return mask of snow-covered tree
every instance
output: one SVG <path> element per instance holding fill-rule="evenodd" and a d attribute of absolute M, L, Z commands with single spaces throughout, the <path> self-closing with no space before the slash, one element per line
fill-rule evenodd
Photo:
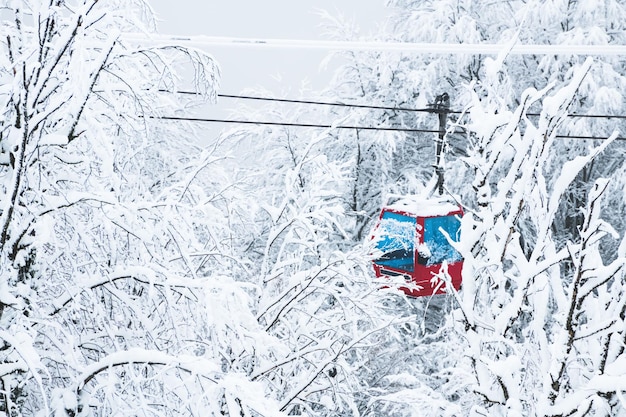
<path fill-rule="evenodd" d="M 446 174 L 448 190 L 459 197 L 468 212 L 462 235 L 467 245 L 463 287 L 459 296 L 461 308 L 451 316 L 460 323 L 457 334 L 444 337 L 465 354 L 430 368 L 408 367 L 407 376 L 399 381 L 428 379 L 437 394 L 452 392 L 445 387 L 444 370 L 453 370 L 459 381 L 455 394 L 418 397 L 453 414 L 459 405 L 465 413 L 497 415 L 568 415 L 575 412 L 614 415 L 621 412 L 619 385 L 612 391 L 586 383 L 605 372 L 604 366 L 622 354 L 614 344 L 622 335 L 621 291 L 623 254 L 620 234 L 599 219 L 600 208 L 618 231 L 623 231 L 623 176 L 620 169 L 622 148 L 619 142 L 564 140 L 556 135 L 609 136 L 618 125 L 598 118 L 569 118 L 567 113 L 594 114 L 619 113 L 623 107 L 622 58 L 600 58 L 588 63 L 580 56 L 469 56 L 377 54 L 347 54 L 349 62 L 340 73 L 332 95 L 342 101 L 358 96 L 361 104 L 424 108 L 445 90 L 451 94 L 453 108 L 469 111 L 465 116 L 451 116 L 450 131 L 448 140 L 462 145 L 469 158 L 455 157 Z M 388 1 L 395 13 L 382 37 L 395 41 L 468 43 L 502 43 L 504 53 L 510 40 L 527 43 L 620 44 L 624 34 L 623 5 L 619 2 L 541 2 L 401 1 Z M 354 172 L 377 171 L 372 177 L 357 177 L 363 190 L 361 204 L 351 206 L 358 211 L 369 205 L 363 222 L 371 222 L 384 195 L 389 192 L 414 193 L 427 178 L 415 165 L 434 162 L 431 147 L 413 147 L 410 134 L 395 137 L 393 141 L 378 135 L 379 143 L 351 136 L 344 147 L 354 153 L 340 160 L 351 162 Z M 379 110 L 356 116 L 368 124 L 416 128 L 437 128 L 429 115 L 407 117 L 405 113 Z M 391 396 L 383 411 L 400 415 L 421 415 L 401 395 L 409 393 L 402 390 Z M 437 338 L 426 339 L 433 351 L 449 357 Z M 407 146 L 419 150 L 413 160 L 401 160 Z M 402 350 L 412 346 L 409 339 L 399 342 Z M 433 133 L 418 136 L 433 144 Z M 611 310 L 611 321 L 596 312 Z M 363 147 L 374 152 L 358 154 Z M 409 171 L 409 176 L 396 174 Z"/>
<path fill-rule="evenodd" d="M 353 248 L 342 226 L 345 222 L 344 192 L 349 188 L 351 173 L 344 164 L 325 154 L 328 144 L 336 140 L 338 133 L 334 128 L 316 131 L 280 126 L 275 128 L 235 129 L 225 135 L 237 150 L 239 161 L 239 175 L 245 179 L 241 185 L 249 197 L 247 208 L 250 223 L 247 229 L 249 240 L 241 250 L 249 268 L 245 281 L 255 284 L 258 290 L 257 319 L 269 335 L 280 341 L 282 348 L 271 363 L 252 367 L 251 374 L 255 380 L 267 382 L 270 394 L 280 402 L 283 411 L 293 414 L 326 415 L 330 414 L 357 415 L 364 413 L 371 395 L 369 385 L 363 382 L 364 367 L 378 367 L 384 373 L 386 358 L 376 359 L 388 340 L 397 340 L 398 327 L 411 321 L 411 312 L 400 316 L 384 305 L 393 297 L 379 293 L 371 283 L 367 251 L 359 247 Z M 317 122 L 314 112 L 305 112 L 293 107 L 288 111 L 278 108 L 262 109 L 276 119 L 291 123 L 304 121 Z"/>
<path fill-rule="evenodd" d="M 404 319 L 388 314 L 363 269 L 368 260 L 361 250 L 346 250 L 341 223 L 343 204 L 341 193 L 349 177 L 343 165 L 319 152 L 329 134 L 305 138 L 287 131 L 269 134 L 252 149 L 263 162 L 255 172 L 248 169 L 240 149 L 229 149 L 218 139 L 200 150 L 189 138 L 195 136 L 192 126 L 158 119 L 190 104 L 165 91 L 176 91 L 179 81 L 174 71 L 182 57 L 194 66 L 199 97 L 210 97 L 215 93 L 217 69 L 210 56 L 177 46 L 154 48 L 138 47 L 124 40 L 123 31 L 152 31 L 149 7 L 143 1 L 41 2 L 2 5 L 11 19 L 2 24 L 9 35 L 2 49 L 2 147 L 3 191 L 0 296 L 0 412 L 6 416 L 51 415 L 212 415 L 357 414 L 364 401 L 361 381 L 354 375 Z M 248 131 L 245 140 L 256 138 Z"/>
<path fill-rule="evenodd" d="M 624 209 L 609 187 L 622 187 L 620 180 L 606 180 L 618 166 L 604 163 L 610 141 L 566 149 L 557 133 L 609 135 L 613 127 L 567 119 L 567 112 L 605 112 L 621 110 L 623 80 L 614 62 L 577 58 L 423 56 L 411 59 L 400 54 L 353 54 L 338 74 L 331 96 L 341 101 L 383 105 L 378 109 L 327 107 L 328 111 L 263 109 L 280 120 L 437 130 L 437 118 L 430 112 L 404 112 L 397 107 L 425 108 L 446 90 L 467 113 L 450 118 L 464 132 L 447 135 L 468 156 L 453 165 L 446 184 L 466 207 L 460 249 L 466 258 L 462 291 L 434 299 L 408 300 L 393 289 L 372 286 L 366 233 L 387 194 L 415 192 L 427 181 L 434 159 L 434 133 L 333 129 L 312 131 L 281 127 L 236 130 L 198 146 L 190 140 L 199 134 L 192 125 L 158 119 L 214 95 L 219 71 L 208 55 L 178 46 L 146 48 L 125 41 L 122 32 L 154 30 L 149 6 L 141 0 L 43 1 L 1 3 L 3 37 L 0 46 L 0 415 L 238 415 L 242 416 L 297 415 L 616 415 L 623 414 L 625 323 L 623 268 L 626 253 L 618 232 L 601 219 L 603 198 Z M 623 6 L 607 0 L 600 15 L 588 2 L 536 2 L 537 10 L 520 1 L 488 3 L 464 1 L 416 2 L 390 1 L 398 11 L 386 39 L 446 42 L 504 42 L 516 36 L 523 42 L 620 42 L 623 37 Z M 181 82 L 174 71 L 182 58 L 194 69 L 196 96 L 190 99 L 171 94 Z M 568 206 L 581 216 L 562 215 Z"/>
<path fill-rule="evenodd" d="M 249 359 L 245 352 L 254 352 L 254 358 L 272 357 L 272 346 L 253 314 L 247 286 L 235 281 L 230 273 L 240 268 L 228 251 L 229 224 L 224 212 L 231 204 L 228 179 L 220 172 L 218 145 L 200 151 L 179 128 L 151 118 L 184 105 L 160 90 L 174 90 L 179 82 L 173 70 L 182 58 L 193 64 L 199 95 L 210 98 L 216 89 L 217 65 L 208 55 L 178 47 L 148 48 L 132 46 L 119 36 L 124 31 L 152 31 L 149 6 L 142 1 L 39 1 L 25 2 L 2 2 L 2 42 L 0 58 L 0 134 L 2 178 L 0 264 L 0 414 L 9 416 L 36 415 L 199 415 L 278 414 L 278 404 L 265 398 L 262 385 L 252 382 L 243 371 Z"/>
<path fill-rule="evenodd" d="M 339 72 L 328 94 L 339 101 L 381 105 L 393 108 L 425 108 L 444 92 L 450 93 L 452 109 L 462 110 L 472 101 L 464 85 L 471 82 L 482 88 L 497 88 L 501 105 L 516 107 L 524 90 L 530 86 L 540 90 L 551 82 L 561 82 L 569 77 L 575 65 L 581 65 L 585 57 L 516 55 L 505 57 L 503 65 L 498 65 L 495 57 L 472 55 L 419 54 L 348 52 L 343 55 L 348 62 Z M 500 43 L 504 51 L 510 42 L 549 44 L 580 44 L 599 45 L 620 44 L 623 37 L 626 9 L 619 1 L 529 2 L 512 0 L 499 2 L 389 0 L 391 15 L 376 40 L 447 43 Z M 355 236 L 361 239 L 375 213 L 375 204 L 383 204 L 389 193 L 415 193 L 429 174 L 434 163 L 432 134 L 405 133 L 382 139 L 381 133 L 347 132 L 340 143 L 346 150 L 344 161 L 352 159 L 355 182 L 350 208 L 359 213 Z M 580 114 L 619 114 L 623 107 L 624 78 L 619 70 L 623 65 L 621 58 L 605 57 L 595 61 L 580 88 L 578 97 L 569 112 Z M 622 148 L 615 145 L 612 155 L 604 155 L 581 171 L 580 178 L 571 184 L 555 222 L 558 239 L 565 240 L 576 235 L 576 222 L 580 220 L 578 208 L 585 199 L 585 182 L 613 175 L 620 166 Z M 407 112 L 389 109 L 364 112 L 355 117 L 364 125 L 425 129 L 437 129 L 436 118 L 426 113 Z M 607 136 L 617 127 L 616 121 L 599 118 L 569 118 L 561 126 L 560 135 Z M 591 141 L 576 139 L 560 139 L 552 156 L 555 169 L 566 160 L 588 151 Z M 330 36 L 353 39 L 359 34 L 349 23 L 327 16 Z M 448 155 L 454 159 L 465 152 L 466 144 L 462 136 L 451 133 L 448 137 Z M 466 187 L 454 180 L 456 172 L 451 173 L 448 187 L 465 198 Z M 620 212 L 607 212 L 620 230 L 624 229 Z M 607 209 L 621 206 L 612 191 Z M 617 180 L 610 185 L 617 191 L 622 185 Z M 538 113 L 538 106 L 529 113 Z M 497 84 L 490 83 L 495 76 Z"/>
<path fill-rule="evenodd" d="M 460 332 L 467 341 L 468 368 L 473 371 L 475 380 L 474 392 L 481 399 L 474 407 L 475 415 L 619 415 L 625 411 L 618 399 L 624 388 L 621 384 L 611 382 L 623 377 L 623 370 L 619 367 L 624 324 L 623 281 L 624 252 L 620 249 L 615 260 L 607 264 L 599 252 L 599 242 L 606 236 L 618 237 L 613 228 L 600 219 L 600 201 L 609 181 L 599 180 L 590 187 L 579 238 L 559 248 L 551 228 L 566 189 L 584 166 L 603 152 L 612 143 L 609 139 L 589 154 L 564 163 L 557 178 L 548 181 L 547 161 L 558 127 L 563 121 L 582 81 L 591 65 L 589 61 L 577 71 L 568 85 L 550 95 L 550 88 L 543 91 L 527 90 L 515 112 L 493 113 L 486 104 L 489 100 L 476 97 L 471 115 L 476 122 L 471 127 L 476 136 L 475 150 L 469 161 L 476 174 L 473 186 L 478 197 L 476 210 L 463 221 L 466 258 L 463 289 L 459 297 L 460 308 L 455 314 Z M 539 122 L 534 123 L 525 114 L 534 102 L 543 103 Z"/>

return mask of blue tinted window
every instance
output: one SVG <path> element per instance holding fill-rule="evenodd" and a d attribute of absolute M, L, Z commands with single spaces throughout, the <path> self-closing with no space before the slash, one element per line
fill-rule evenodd
<path fill-rule="evenodd" d="M 460 217 L 453 215 L 451 216 L 433 217 L 424 219 L 424 238 L 425 252 L 420 248 L 420 253 L 424 252 L 428 253 L 428 257 L 425 261 L 426 265 L 440 264 L 445 260 L 449 263 L 457 262 L 462 260 L 461 254 L 452 247 L 441 230 L 445 231 L 449 236 L 452 241 L 458 242 L 460 238 Z"/>
<path fill-rule="evenodd" d="M 396 268 L 409 272 L 413 271 L 414 255 L 416 236 L 416 219 L 411 217 L 391 212 L 384 212 L 380 221 L 378 229 L 375 236 L 376 248 L 384 254 L 374 262 L 380 265 Z"/>

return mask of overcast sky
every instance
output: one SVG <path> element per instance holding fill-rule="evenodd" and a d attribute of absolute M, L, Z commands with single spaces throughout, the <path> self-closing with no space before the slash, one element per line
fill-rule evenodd
<path fill-rule="evenodd" d="M 361 36 L 376 32 L 377 26 L 381 25 L 387 13 L 383 0 L 160 0 L 149 0 L 160 22 L 158 28 L 160 35 L 202 35 L 253 38 L 300 39 L 326 39 L 320 26 L 322 21 L 316 11 L 324 9 L 334 16 L 341 14 L 346 18 L 354 20 L 360 29 Z M 288 98 L 305 98 L 310 95 L 301 93 L 303 88 L 318 91 L 326 87 L 332 76 L 333 63 L 324 71 L 319 65 L 329 52 L 318 50 L 262 49 L 222 47 L 206 49 L 217 59 L 222 72 L 220 94 L 238 94 L 245 90 L 266 91 L 267 95 Z M 241 101 L 219 97 L 217 104 L 194 110 L 192 116 L 222 119 L 232 119 L 231 112 Z M 202 125 L 203 136 L 212 137 L 224 129 L 231 129 L 237 125 L 226 123 L 208 123 Z M 264 102 L 246 101 L 245 105 L 262 106 Z"/>
<path fill-rule="evenodd" d="M 320 17 L 315 14 L 315 10 L 324 9 L 334 15 L 341 14 L 357 23 L 363 35 L 372 33 L 383 20 L 386 13 L 383 0 L 232 0 L 225 1 L 204 0 L 149 0 L 160 21 L 159 30 L 160 34 L 226 36 L 253 38 L 304 39 L 323 39 Z M 309 80 L 316 89 L 323 87 L 330 77 L 329 71 L 320 71 L 319 64 L 327 53 L 322 51 L 272 50 L 256 50 L 245 48 L 213 47 L 209 52 L 213 54 L 222 67 L 222 93 L 239 93 L 242 89 L 260 87 L 272 91 L 277 95 L 290 96 L 297 95 L 303 80 Z"/>

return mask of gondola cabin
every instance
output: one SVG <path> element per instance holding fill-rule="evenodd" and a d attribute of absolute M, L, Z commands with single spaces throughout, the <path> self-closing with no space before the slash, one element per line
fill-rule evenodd
<path fill-rule="evenodd" d="M 404 199 L 386 207 L 382 210 L 372 236 L 374 248 L 373 264 L 376 277 L 397 282 L 400 276 L 408 284 L 399 286 L 408 296 L 419 297 L 446 293 L 446 282 L 440 278 L 446 269 L 453 287 L 458 290 L 461 285 L 462 256 L 452 245 L 450 241 L 458 242 L 460 238 L 460 224 L 463 213 L 462 208 L 442 198 L 423 201 Z"/>

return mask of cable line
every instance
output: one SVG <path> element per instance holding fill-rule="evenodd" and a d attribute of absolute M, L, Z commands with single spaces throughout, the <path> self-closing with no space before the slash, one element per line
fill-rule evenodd
<path fill-rule="evenodd" d="M 505 44 L 445 43 L 425 43 L 382 41 L 336 41 L 292 39 L 261 39 L 255 38 L 221 37 L 198 35 L 193 36 L 183 35 L 164 35 L 140 33 L 124 33 L 120 36 L 123 40 L 143 45 L 148 44 L 163 46 L 187 44 L 196 47 L 221 46 L 266 49 L 294 49 L 307 50 L 316 49 L 338 51 L 359 51 L 423 53 L 441 55 L 497 55 L 509 48 L 508 53 L 514 55 L 585 55 L 598 56 L 603 55 L 622 56 L 626 55 L 626 45 L 565 45 L 535 44 L 517 44 L 509 45 Z"/>
<path fill-rule="evenodd" d="M 240 120 L 225 119 L 203 118 L 168 116 L 153 116 L 149 118 L 155 119 L 181 121 L 201 122 L 220 123 L 242 124 L 263 125 L 310 128 L 324 128 L 349 129 L 379 131 L 392 131 L 407 132 L 430 133 L 438 133 L 438 130 L 430 129 L 391 127 L 358 126 L 340 125 L 336 126 L 325 124 L 302 123 L 280 122 L 262 121 Z"/>
<path fill-rule="evenodd" d="M 306 123 L 284 122 L 261 121 L 228 119 L 208 118 L 173 116 L 150 116 L 149 118 L 154 119 L 176 121 L 204 122 L 209 123 L 243 124 L 252 125 L 262 125 L 291 127 L 314 128 L 321 128 L 348 129 L 372 131 L 392 131 L 418 133 L 439 133 L 438 129 L 428 129 L 375 126 L 362 126 L 340 125 L 336 126 L 325 124 Z M 594 136 L 572 135 L 556 135 L 555 137 L 561 139 L 599 140 L 606 140 L 608 137 Z M 464 134 L 465 132 L 461 130 L 456 130 L 447 133 L 456 134 Z M 616 137 L 615 140 L 621 141 L 626 140 L 626 137 Z"/>
<path fill-rule="evenodd" d="M 218 94 L 218 97 L 239 99 L 267 101 L 291 103 L 320 105 L 331 106 L 336 106 L 356 108 L 361 108 L 385 110 L 397 111 L 418 112 L 436 113 L 438 110 L 431 108 L 410 108 L 386 106 L 374 105 L 355 104 L 336 102 L 329 102 L 304 100 L 276 98 L 270 97 L 248 96 L 224 94 Z M 453 113 L 452 111 L 447 113 Z"/>
<path fill-rule="evenodd" d="M 396 111 L 411 112 L 439 113 L 439 110 L 432 108 L 414 108 L 374 105 L 356 104 L 337 102 L 332 102 L 309 100 L 291 99 L 272 97 L 228 94 L 217 94 L 217 96 L 223 98 L 247 100 L 278 102 L 298 104 L 303 104 L 346 107 Z M 618 119 L 626 119 L 626 115 L 600 114 L 585 114 L 571 113 L 566 116 L 575 118 Z M 190 95 L 198 95 L 198 93 L 190 91 L 182 91 L 174 91 L 175 94 Z M 452 114 L 460 114 L 464 112 L 458 110 L 450 110 L 445 113 Z M 541 115 L 540 113 L 526 113 L 527 116 L 537 117 Z M 171 92 L 167 90 L 159 90 L 162 92 Z"/>
<path fill-rule="evenodd" d="M 570 139 L 591 140 L 607 140 L 609 136 L 605 137 L 594 136 L 574 135 L 557 135 L 554 137 L 561 139 Z M 617 137 L 613 140 L 620 141 L 625 141 L 626 137 Z"/>
<path fill-rule="evenodd" d="M 251 100 L 277 102 L 300 104 L 305 104 L 343 107 L 372 109 L 397 111 L 416 112 L 437 113 L 437 110 L 432 108 L 412 108 L 388 106 L 377 105 L 355 104 L 338 102 L 316 101 L 312 100 L 292 99 L 269 97 L 244 95 L 224 94 L 217 94 L 217 97 L 233 99 Z M 174 94 L 193 95 L 198 95 L 198 93 L 191 91 L 175 91 Z M 462 113 L 459 111 L 448 111 L 448 113 Z M 162 92 L 171 92 L 167 90 L 159 90 Z"/>

